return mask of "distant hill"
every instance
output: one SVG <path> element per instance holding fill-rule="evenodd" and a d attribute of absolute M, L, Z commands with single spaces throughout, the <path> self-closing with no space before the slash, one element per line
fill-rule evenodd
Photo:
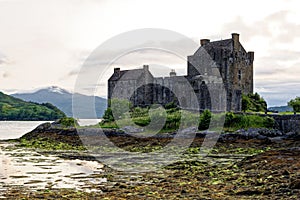
<path fill-rule="evenodd" d="M 5 94 L 1 92 L 0 93 L 0 120 L 55 120 L 60 118 L 65 117 L 65 114 L 57 108 L 51 104 L 49 103 L 40 104 L 31 102 L 26 102 L 22 100 Z"/>
<path fill-rule="evenodd" d="M 46 88 L 37 91 L 29 93 L 20 93 L 12 94 L 12 96 L 28 101 L 30 101 L 40 103 L 44 103 L 48 102 L 54 105 L 64 112 L 66 115 L 71 117 L 73 116 L 72 107 L 72 98 L 73 94 L 64 89 L 54 86 Z M 107 106 L 107 100 L 104 98 L 84 95 L 80 94 L 76 94 L 76 98 L 81 100 L 80 101 L 82 106 L 81 105 L 80 112 L 80 118 L 94 118 L 92 117 L 94 116 L 89 113 L 89 108 L 88 104 L 94 100 L 95 102 L 95 110 L 97 117 L 98 118 L 102 118 L 102 117 Z"/>
<path fill-rule="evenodd" d="M 293 111 L 293 108 L 289 106 L 275 106 L 274 107 L 270 107 L 267 109 L 271 111 L 284 112 L 288 112 Z"/>

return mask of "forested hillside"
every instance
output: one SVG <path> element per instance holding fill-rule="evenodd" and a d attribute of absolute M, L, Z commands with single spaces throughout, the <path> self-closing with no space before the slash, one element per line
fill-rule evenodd
<path fill-rule="evenodd" d="M 1 92 L 0 93 L 0 120 L 55 120 L 60 118 L 65 117 L 65 114 L 57 108 L 51 104 L 49 103 L 45 103 L 41 104 L 30 102 L 26 102 L 22 100 L 5 94 Z"/>

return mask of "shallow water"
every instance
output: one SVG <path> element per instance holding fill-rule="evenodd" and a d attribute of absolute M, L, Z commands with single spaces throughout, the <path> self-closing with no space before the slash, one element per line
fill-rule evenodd
<path fill-rule="evenodd" d="M 84 126 L 95 125 L 99 123 L 99 121 L 100 123 L 102 119 L 78 119 L 78 122 L 80 126 Z"/>
<path fill-rule="evenodd" d="M 35 128 L 39 125 L 46 122 L 52 122 L 50 121 L 0 121 L 0 140 L 13 139 L 19 138 L 20 137 L 29 132 Z M 94 125 L 100 122 L 102 120 L 100 119 L 79 119 L 78 121 L 79 125 L 83 126 Z"/>
<path fill-rule="evenodd" d="M 52 154 L 41 154 L 33 150 L 16 147 L 12 144 L 1 142 L 0 145 L 0 193 L 8 188 L 12 186 L 19 186 L 21 187 L 26 186 L 34 189 L 57 188 L 75 188 L 75 189 L 88 191 L 87 186 L 90 184 L 97 184 L 106 182 L 106 178 L 101 178 L 103 165 L 96 161 L 70 160 L 60 158 Z"/>
<path fill-rule="evenodd" d="M 47 121 L 0 121 L 0 140 L 11 139 L 15 139 L 20 137 L 26 133 L 29 132 L 35 128 L 39 125 L 46 122 Z"/>

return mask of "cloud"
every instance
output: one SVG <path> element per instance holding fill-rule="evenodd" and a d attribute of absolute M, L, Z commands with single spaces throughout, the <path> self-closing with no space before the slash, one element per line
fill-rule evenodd
<path fill-rule="evenodd" d="M 244 21 L 242 17 L 241 16 L 237 16 L 234 20 L 234 21 L 228 23 L 223 26 L 222 31 L 226 33 L 235 31 L 241 34 L 244 40 L 247 41 L 251 40 L 253 37 L 258 36 L 263 36 L 268 37 L 266 36 L 271 35 L 271 31 L 269 29 L 265 20 L 255 22 L 250 24 Z"/>
<path fill-rule="evenodd" d="M 68 76 L 77 76 L 79 72 L 79 69 L 73 69 L 75 70 L 71 70 L 67 75 Z"/>
<path fill-rule="evenodd" d="M 275 50 L 270 50 L 269 53 L 270 56 L 268 57 L 271 59 L 273 59 L 273 61 L 292 61 L 299 60 L 300 58 L 300 51 L 295 50 L 297 51 L 282 49 L 273 49 Z"/>
<path fill-rule="evenodd" d="M 68 72 L 67 76 L 69 77 L 80 74 L 91 74 L 91 76 L 98 74 L 102 76 L 101 80 L 106 80 L 106 82 L 113 72 L 113 68 L 119 67 L 121 70 L 141 68 L 145 64 L 150 65 L 150 69 L 154 76 L 168 76 L 171 69 L 176 69 L 178 75 L 186 75 L 187 56 L 192 54 L 200 46 L 191 39 L 179 37 L 175 37 L 171 34 L 169 38 L 165 35 L 165 39 L 152 40 L 144 41 L 149 37 L 142 38 L 140 35 L 136 35 L 140 37 L 139 41 L 132 40 L 132 43 L 128 44 L 128 40 L 123 39 L 125 36 L 121 36 L 121 39 L 117 38 L 117 42 L 115 41 L 104 43 L 105 48 L 101 46 L 92 52 L 82 52 L 76 55 L 78 60 L 82 63 L 81 68 Z M 147 34 L 150 34 L 146 31 Z M 167 34 L 163 31 L 164 34 Z"/>
<path fill-rule="evenodd" d="M 7 72 L 4 72 L 2 75 L 3 78 L 7 78 L 11 75 Z"/>
<path fill-rule="evenodd" d="M 300 34 L 300 25 L 295 22 L 291 22 L 289 19 L 291 12 L 286 10 L 282 10 L 273 13 L 261 19 L 250 22 L 247 22 L 243 17 L 239 16 L 232 21 L 224 25 L 222 30 L 225 32 L 237 30 L 241 35 L 246 44 L 253 42 L 255 47 L 261 44 L 260 48 L 253 49 L 257 53 L 254 65 L 255 77 L 254 75 L 255 83 L 255 90 L 261 94 L 267 101 L 269 106 L 280 105 L 286 105 L 286 102 L 298 95 L 300 95 L 300 50 L 298 46 L 294 44 L 295 39 L 298 39 Z"/>
<path fill-rule="evenodd" d="M 0 52 L 0 66 L 4 64 L 8 64 L 9 62 L 8 58 L 3 54 Z"/>
<path fill-rule="evenodd" d="M 280 43 L 292 43 L 295 39 L 299 37 L 300 33 L 300 25 L 289 21 L 288 18 L 290 11 L 285 10 L 281 10 L 274 13 L 260 20 L 255 21 L 250 23 L 245 21 L 242 16 L 237 16 L 233 21 L 225 24 L 222 28 L 223 32 L 231 32 L 235 30 L 241 33 L 246 41 L 248 41 L 255 37 L 262 36 L 260 37 L 271 38 L 271 42 Z"/>

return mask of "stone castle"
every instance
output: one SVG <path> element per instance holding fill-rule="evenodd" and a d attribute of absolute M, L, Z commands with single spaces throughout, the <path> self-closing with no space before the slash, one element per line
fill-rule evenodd
<path fill-rule="evenodd" d="M 144 107 L 156 104 L 166 105 L 171 102 L 178 104 L 181 108 L 192 109 L 196 107 L 192 106 L 196 104 L 197 109 L 202 110 L 208 109 L 214 111 L 241 111 L 241 106 L 242 94 L 253 93 L 253 70 L 254 52 L 247 52 L 243 47 L 239 40 L 239 34 L 232 32 L 232 38 L 212 42 L 208 39 L 201 39 L 199 49 L 192 55 L 187 57 L 187 75 L 183 76 L 177 76 L 174 70 L 171 71 L 169 77 L 154 77 L 149 70 L 149 65 L 144 65 L 142 69 L 126 70 L 121 70 L 115 67 L 113 75 L 108 79 L 108 101 L 113 98 L 126 99 L 130 100 L 134 106 Z"/>

